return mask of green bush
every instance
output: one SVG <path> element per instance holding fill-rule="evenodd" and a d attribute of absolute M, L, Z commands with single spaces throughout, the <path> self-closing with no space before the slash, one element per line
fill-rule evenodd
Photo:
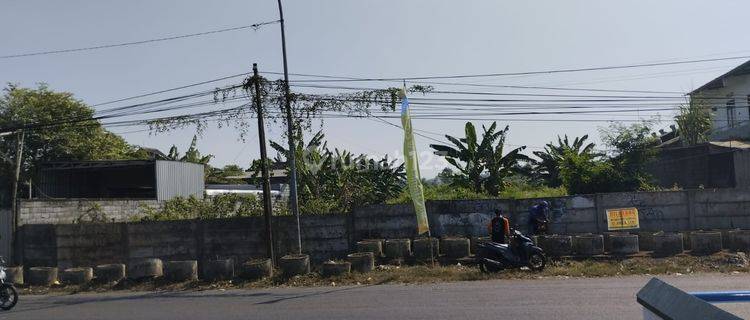
<path fill-rule="evenodd" d="M 139 221 L 159 221 L 193 219 L 211 219 L 256 216 L 263 216 L 263 204 L 256 196 L 250 195 L 228 194 L 224 194 L 200 199 L 193 196 L 187 198 L 179 197 L 166 201 L 161 208 L 153 208 L 146 206 L 141 207 L 142 214 L 133 219 Z M 283 215 L 288 214 L 284 203 L 278 203 L 273 207 L 274 215 Z"/>

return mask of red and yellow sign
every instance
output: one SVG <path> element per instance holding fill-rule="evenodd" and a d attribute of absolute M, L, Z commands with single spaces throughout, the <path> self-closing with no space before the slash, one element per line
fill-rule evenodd
<path fill-rule="evenodd" d="M 639 229 L 639 223 L 638 212 L 637 208 L 620 208 L 616 209 L 606 209 L 608 230 Z"/>

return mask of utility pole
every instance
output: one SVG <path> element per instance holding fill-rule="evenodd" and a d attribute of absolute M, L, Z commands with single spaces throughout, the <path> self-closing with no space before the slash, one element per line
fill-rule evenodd
<path fill-rule="evenodd" d="M 253 62 L 253 77 L 255 92 L 255 101 L 258 123 L 258 134 L 260 149 L 262 179 L 263 197 L 267 254 L 273 265 L 275 260 L 273 246 L 273 241 L 271 221 L 272 217 L 272 208 L 270 190 L 270 181 L 267 160 L 266 142 L 264 126 L 263 113 L 260 85 L 260 78 L 258 74 L 257 64 Z"/>
<path fill-rule="evenodd" d="M 298 206 L 296 156 L 296 146 L 294 140 L 294 128 L 291 109 L 288 70 L 286 49 L 284 20 L 281 0 L 277 0 L 279 11 L 279 19 L 281 31 L 282 52 L 283 60 L 284 84 L 288 142 L 289 142 L 289 154 L 287 158 L 289 165 L 290 175 L 289 179 L 290 191 L 290 209 L 296 218 L 297 234 L 297 253 L 302 253 L 299 209 Z"/>
<path fill-rule="evenodd" d="M 18 203 L 18 182 L 19 182 L 23 151 L 24 138 L 25 134 L 23 130 L 19 130 L 17 133 L 17 141 L 15 159 L 15 171 L 13 176 L 11 200 L 12 200 L 12 231 L 13 247 L 14 249 L 17 238 L 17 231 L 20 217 Z M 15 258 L 19 256 L 14 253 Z M 15 261 L 18 263 L 21 261 Z"/>

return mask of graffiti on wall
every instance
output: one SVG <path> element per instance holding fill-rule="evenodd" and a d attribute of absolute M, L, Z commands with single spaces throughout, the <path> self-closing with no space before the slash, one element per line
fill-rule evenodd
<path fill-rule="evenodd" d="M 660 208 L 649 206 L 641 199 L 640 199 L 634 194 L 630 194 L 628 200 L 628 205 L 637 208 L 641 219 L 652 220 L 658 220 L 664 218 L 664 213 Z"/>

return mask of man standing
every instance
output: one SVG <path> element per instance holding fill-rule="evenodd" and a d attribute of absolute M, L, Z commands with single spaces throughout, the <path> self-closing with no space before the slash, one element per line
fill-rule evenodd
<path fill-rule="evenodd" d="M 509 220 L 502 215 L 502 211 L 499 209 L 494 209 L 495 216 L 490 222 L 488 226 L 489 231 L 491 236 L 491 241 L 497 243 L 506 244 L 508 243 L 507 239 L 510 235 Z"/>

